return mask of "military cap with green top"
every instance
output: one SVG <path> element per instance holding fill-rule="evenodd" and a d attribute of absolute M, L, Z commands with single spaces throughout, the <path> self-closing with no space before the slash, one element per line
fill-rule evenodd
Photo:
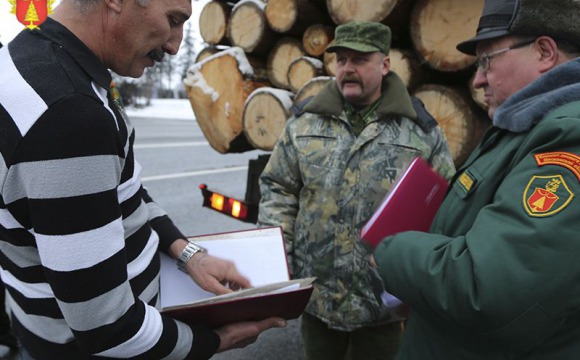
<path fill-rule="evenodd" d="M 350 22 L 336 27 L 334 41 L 326 48 L 325 52 L 335 52 L 340 48 L 345 48 L 365 53 L 374 52 L 380 52 L 386 55 L 389 54 L 391 42 L 391 31 L 389 27 L 381 23 L 373 22 Z"/>

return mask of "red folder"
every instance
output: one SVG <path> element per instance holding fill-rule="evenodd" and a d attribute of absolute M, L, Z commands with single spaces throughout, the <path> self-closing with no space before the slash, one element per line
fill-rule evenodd
<path fill-rule="evenodd" d="M 440 174 L 433 170 L 427 162 L 418 156 L 412 160 L 402 175 L 395 183 L 381 204 L 361 231 L 361 238 L 374 249 L 385 237 L 401 232 L 410 230 L 423 231 L 428 231 L 435 215 L 443 200 L 448 186 L 448 182 Z"/>
<path fill-rule="evenodd" d="M 297 318 L 301 315 L 309 300 L 313 289 L 311 284 L 314 278 L 291 280 L 275 284 L 240 291 L 236 293 L 214 297 L 205 301 L 165 308 L 161 311 L 165 314 L 187 323 L 203 323 L 213 328 L 219 327 L 226 324 L 244 321 L 253 321 L 275 316 L 289 320 Z M 286 288 L 291 285 L 295 285 L 295 289 L 279 292 L 275 290 Z"/>

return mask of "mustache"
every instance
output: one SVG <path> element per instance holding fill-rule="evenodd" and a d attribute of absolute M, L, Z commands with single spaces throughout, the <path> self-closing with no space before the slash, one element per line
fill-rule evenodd
<path fill-rule="evenodd" d="M 148 54 L 149 57 L 156 62 L 160 62 L 164 59 L 165 53 L 161 50 L 156 49 L 151 51 Z"/>
<path fill-rule="evenodd" d="M 353 82 L 358 83 L 360 84 L 361 82 L 359 78 L 355 76 L 344 76 L 341 81 L 341 84 L 344 84 L 348 82 Z"/>

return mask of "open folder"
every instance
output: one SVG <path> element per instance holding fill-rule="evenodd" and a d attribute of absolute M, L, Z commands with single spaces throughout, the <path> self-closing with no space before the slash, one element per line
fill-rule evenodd
<path fill-rule="evenodd" d="M 414 230 L 419 231 L 428 231 L 435 215 L 445 196 L 449 183 L 425 161 L 421 157 L 416 157 L 410 163 L 399 179 L 395 183 L 383 201 L 361 231 L 361 239 L 374 249 L 385 237 L 404 231 Z"/>
<path fill-rule="evenodd" d="M 228 294 L 217 296 L 200 288 L 189 275 L 177 269 L 175 260 L 163 254 L 161 255 L 160 296 L 162 313 L 185 322 L 192 323 L 200 322 L 215 327 L 234 322 L 263 319 L 274 316 L 290 319 L 300 317 L 311 295 L 313 278 L 290 280 L 282 231 L 279 227 L 256 229 L 191 237 L 189 238 L 207 249 L 209 254 L 235 262 L 238 271 L 249 279 L 254 287 Z"/>

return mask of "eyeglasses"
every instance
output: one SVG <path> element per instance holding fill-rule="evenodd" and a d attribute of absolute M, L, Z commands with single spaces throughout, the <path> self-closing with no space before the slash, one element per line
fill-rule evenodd
<path fill-rule="evenodd" d="M 478 70 L 485 74 L 490 70 L 490 64 L 492 59 L 511 50 L 521 48 L 529 45 L 535 42 L 535 39 L 516 44 L 509 47 L 497 50 L 490 53 L 479 56 L 476 61 L 476 65 Z"/>

